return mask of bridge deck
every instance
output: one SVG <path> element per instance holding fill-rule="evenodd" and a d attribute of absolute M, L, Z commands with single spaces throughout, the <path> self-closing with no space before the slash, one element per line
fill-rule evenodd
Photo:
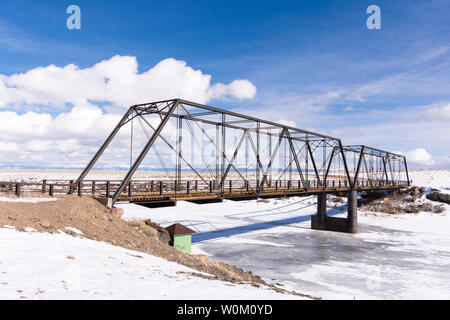
<path fill-rule="evenodd" d="M 174 192 L 165 192 L 161 194 L 158 192 L 150 192 L 134 193 L 130 196 L 125 196 L 123 195 L 118 198 L 118 202 L 148 203 L 166 201 L 186 200 L 195 201 L 221 199 L 243 199 L 262 198 L 285 197 L 312 195 L 322 193 L 333 193 L 346 192 L 351 189 L 348 187 L 330 187 L 325 188 L 321 187 L 316 187 L 307 189 L 301 188 L 278 189 L 274 188 L 267 188 L 258 191 L 254 190 L 248 190 L 244 188 L 240 189 L 234 189 L 231 191 L 224 190 L 223 192 L 219 190 L 215 190 L 211 192 L 207 190 L 188 192 L 186 190 Z M 376 186 L 367 185 L 355 187 L 355 190 L 360 191 L 371 191 L 392 190 L 404 188 L 407 185 L 399 184 Z"/>

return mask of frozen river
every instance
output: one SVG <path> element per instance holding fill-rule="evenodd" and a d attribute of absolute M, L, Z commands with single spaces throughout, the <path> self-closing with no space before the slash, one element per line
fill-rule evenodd
<path fill-rule="evenodd" d="M 240 239 L 209 241 L 197 244 L 197 248 L 216 259 L 250 270 L 267 279 L 274 279 L 290 288 L 299 290 L 325 298 L 354 299 L 376 298 L 385 299 L 438 298 L 450 298 L 450 236 L 435 236 L 425 239 L 426 235 L 417 236 L 415 232 L 398 230 L 360 223 L 360 233 L 356 235 L 319 231 L 306 230 L 299 226 L 298 230 L 241 235 Z M 433 248 L 433 242 L 438 242 L 440 248 Z"/>
<path fill-rule="evenodd" d="M 359 214 L 359 234 L 351 234 L 310 230 L 310 215 L 315 212 L 314 197 L 257 202 L 253 201 L 236 202 L 227 200 L 223 203 L 200 205 L 180 201 L 177 207 L 150 209 L 134 205 L 121 205 L 125 210 L 124 219 L 149 218 L 165 226 L 175 222 L 180 222 L 198 231 L 193 237 L 193 253 L 207 254 L 212 258 L 250 270 L 269 281 L 282 284 L 285 288 L 329 299 L 429 299 L 450 299 L 450 217 L 446 214 L 421 213 L 414 215 Z M 340 209 L 330 209 L 328 215 L 344 215 Z"/>

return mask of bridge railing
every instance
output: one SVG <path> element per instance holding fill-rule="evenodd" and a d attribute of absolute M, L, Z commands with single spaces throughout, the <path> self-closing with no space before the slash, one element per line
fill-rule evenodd
<path fill-rule="evenodd" d="M 121 194 L 121 198 L 130 198 L 136 196 L 193 195 L 215 194 L 246 193 L 250 194 L 273 193 L 306 192 L 321 189 L 328 191 L 351 189 L 347 180 L 343 177 L 329 179 L 325 181 L 315 179 L 306 181 L 298 180 L 281 180 L 273 181 L 269 180 L 262 183 L 256 180 L 242 180 L 232 179 L 226 180 L 222 183 L 216 180 L 183 180 L 179 181 L 169 180 L 131 180 Z M 61 194 L 70 194 L 77 193 L 78 195 L 89 194 L 108 198 L 115 193 L 122 180 L 85 180 L 81 183 L 76 184 L 75 180 L 48 180 L 35 182 L 13 181 L 0 181 L 0 192 L 14 193 L 19 196 L 25 193 L 39 193 L 52 195 Z M 361 179 L 356 181 L 354 188 L 359 189 L 398 187 L 408 187 L 408 181 L 388 181 Z"/>

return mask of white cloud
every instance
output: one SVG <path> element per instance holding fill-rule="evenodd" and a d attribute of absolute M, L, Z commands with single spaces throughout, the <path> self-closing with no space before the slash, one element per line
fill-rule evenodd
<path fill-rule="evenodd" d="M 423 148 L 418 148 L 404 153 L 400 152 L 396 152 L 398 153 L 406 156 L 407 160 L 408 163 L 417 164 L 419 165 L 433 167 L 436 163 L 436 162 L 428 152 Z"/>
<path fill-rule="evenodd" d="M 108 102 L 117 106 L 126 107 L 133 104 L 171 98 L 182 98 L 202 103 L 206 103 L 212 99 L 221 99 L 227 97 L 239 99 L 252 99 L 256 93 L 256 88 L 249 80 L 235 80 L 228 84 L 211 84 L 211 76 L 187 66 L 186 62 L 170 58 L 161 61 L 147 71 L 139 73 L 137 58 L 130 56 L 117 56 L 104 60 L 89 68 L 82 69 L 73 64 L 69 64 L 64 67 L 52 66 L 34 68 L 24 73 L 14 74 L 10 76 L 0 75 L 0 107 L 28 105 L 42 105 L 58 107 L 63 106 L 67 103 L 78 104 L 86 104 L 93 101 L 99 101 Z"/>
<path fill-rule="evenodd" d="M 11 142 L 4 142 L 0 141 L 0 152 L 15 152 L 19 150 L 19 147 L 17 143 Z"/>
<path fill-rule="evenodd" d="M 354 107 L 353 107 L 349 105 L 349 106 L 344 107 L 343 110 L 344 111 L 349 112 L 354 111 Z"/>
<path fill-rule="evenodd" d="M 215 84 L 212 89 L 212 97 L 217 98 L 221 97 L 226 96 L 234 97 L 240 100 L 246 99 L 250 99 L 254 97 L 256 93 L 256 86 L 251 83 L 250 81 L 246 80 L 235 80 L 228 85 L 219 84 Z"/>
<path fill-rule="evenodd" d="M 446 105 L 441 107 L 433 107 L 428 109 L 425 113 L 426 118 L 430 120 L 445 121 L 450 121 L 450 103 Z"/>
<path fill-rule="evenodd" d="M 47 139 L 89 138 L 104 137 L 108 131 L 112 130 L 113 126 L 120 120 L 121 115 L 103 113 L 99 107 L 88 105 L 76 106 L 66 113 L 61 113 L 54 117 L 46 113 L 36 113 L 31 111 L 23 114 L 19 114 L 11 111 L 6 111 L 0 112 L 0 139 L 6 140 Z"/>
<path fill-rule="evenodd" d="M 47 166 L 68 167 L 85 165 L 99 146 L 123 115 L 124 108 L 137 103 L 174 98 L 181 98 L 201 103 L 206 103 L 213 99 L 252 99 L 256 93 L 256 88 L 250 81 L 243 79 L 234 80 L 229 84 L 211 83 L 211 76 L 190 67 L 183 61 L 170 58 L 161 61 L 146 71 L 139 73 L 137 59 L 130 56 L 115 56 L 84 69 L 72 64 L 61 67 L 53 65 L 35 68 L 23 73 L 9 76 L 0 74 L 0 108 L 7 109 L 0 112 L 0 163 L 4 165 Z M 106 167 L 127 166 L 129 154 L 130 125 L 120 131 L 114 142 L 114 153 L 108 148 L 104 154 L 110 157 L 106 160 Z M 134 138 L 134 147 L 138 148 L 146 139 L 142 129 L 135 123 L 135 132 L 141 130 L 140 135 L 136 134 Z M 172 139 L 176 131 L 170 122 L 163 132 L 166 138 Z M 163 157 L 171 155 L 172 151 L 160 143 L 160 152 Z M 156 127 L 158 119 L 148 119 Z M 98 105 L 106 103 L 104 110 Z M 67 110 L 68 104 L 72 104 L 71 108 Z M 25 109 L 30 111 L 19 112 Z"/>
<path fill-rule="evenodd" d="M 282 118 L 276 122 L 287 126 L 296 127 L 296 122 L 294 121 L 290 121 L 283 118 Z"/>

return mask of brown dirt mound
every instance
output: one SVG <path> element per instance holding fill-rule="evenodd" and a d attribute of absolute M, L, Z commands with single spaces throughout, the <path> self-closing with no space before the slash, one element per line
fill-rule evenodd
<path fill-rule="evenodd" d="M 60 195 L 57 201 L 33 203 L 9 202 L 0 202 L 0 226 L 10 225 L 21 231 L 28 227 L 34 228 L 38 231 L 54 233 L 60 230 L 75 236 L 76 232 L 64 228 L 69 227 L 75 228 L 83 232 L 83 236 L 90 239 L 106 242 L 129 249 L 147 253 L 181 264 L 204 273 L 212 274 L 214 279 L 238 283 L 249 283 L 255 286 L 265 286 L 282 293 L 293 294 L 315 299 L 314 297 L 284 290 L 266 282 L 251 272 L 220 262 L 210 260 L 207 256 L 187 254 L 167 245 L 157 228 L 151 230 L 147 228 L 141 231 L 142 223 L 136 222 L 128 223 L 120 218 L 117 214 L 113 214 L 95 199 L 89 196 L 79 197 L 75 195 Z"/>

